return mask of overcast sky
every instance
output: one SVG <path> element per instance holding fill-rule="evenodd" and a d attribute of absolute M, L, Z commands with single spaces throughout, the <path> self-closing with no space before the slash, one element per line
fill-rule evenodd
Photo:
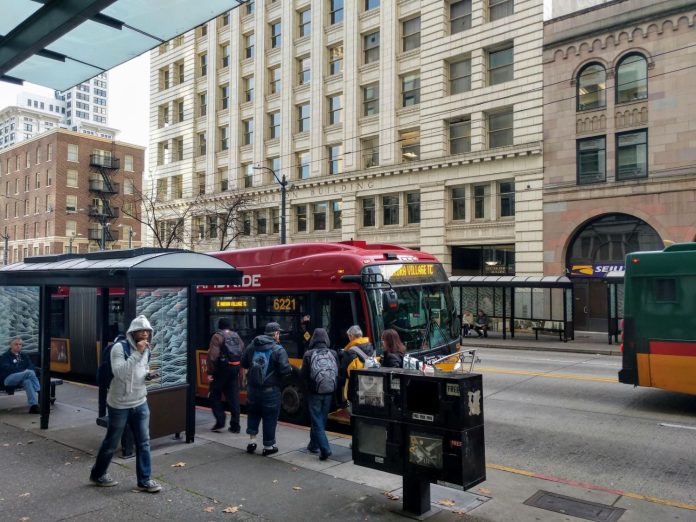
<path fill-rule="evenodd" d="M 144 146 L 148 146 L 149 102 L 149 51 L 140 56 L 115 68 L 109 72 L 109 101 L 108 125 L 121 131 L 117 138 L 120 141 Z M 28 83 L 23 86 L 12 85 L 4 82 L 0 82 L 0 109 L 10 105 L 15 105 L 17 96 L 22 90 L 42 95 L 52 97 L 54 92 L 49 89 Z"/>

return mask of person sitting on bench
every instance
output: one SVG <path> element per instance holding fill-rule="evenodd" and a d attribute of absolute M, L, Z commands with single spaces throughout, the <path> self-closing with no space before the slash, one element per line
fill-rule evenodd
<path fill-rule="evenodd" d="M 462 316 L 462 336 L 468 336 L 474 324 L 474 318 L 472 312 L 469 310 L 465 310 Z"/>
<path fill-rule="evenodd" d="M 35 367 L 29 356 L 22 354 L 23 341 L 19 338 L 14 338 L 11 342 L 10 349 L 0 356 L 0 379 L 7 388 L 23 387 L 26 393 L 30 414 L 40 414 L 38 403 L 38 392 L 40 389 L 40 384 L 36 374 Z"/>
<path fill-rule="evenodd" d="M 479 337 L 488 337 L 487 333 L 489 326 L 489 319 L 487 315 L 482 310 L 478 310 L 477 316 L 475 320 L 474 329 L 477 333 Z"/>

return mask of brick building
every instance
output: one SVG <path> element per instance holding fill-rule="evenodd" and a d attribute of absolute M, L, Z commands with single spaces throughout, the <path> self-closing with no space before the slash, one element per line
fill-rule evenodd
<path fill-rule="evenodd" d="M 129 239 L 135 247 L 139 245 L 141 233 L 138 223 L 122 214 L 118 205 L 129 202 L 141 191 L 144 166 L 144 147 L 117 142 L 61 129 L 55 129 L 0 152 L 0 215 L 2 222 L 3 242 L 0 247 L 9 264 L 31 256 L 70 252 L 86 252 L 100 249 L 103 234 L 105 248 L 128 248 Z"/>
<path fill-rule="evenodd" d="M 631 251 L 661 249 L 665 242 L 680 242 L 696 240 L 696 100 L 694 96 L 694 72 L 696 65 L 696 8 L 690 0 L 614 0 L 545 22 L 544 30 L 544 274 L 551 275 L 569 274 L 574 282 L 574 328 L 606 332 L 608 312 L 606 271 L 623 268 L 625 255 Z"/>

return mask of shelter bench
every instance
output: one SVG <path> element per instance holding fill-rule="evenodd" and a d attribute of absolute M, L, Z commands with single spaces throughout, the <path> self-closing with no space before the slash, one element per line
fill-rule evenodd
<path fill-rule="evenodd" d="M 541 324 L 543 325 L 536 326 L 532 328 L 535 334 L 535 339 L 538 340 L 539 333 L 548 334 L 558 334 L 560 341 L 567 342 L 567 337 L 565 337 L 565 330 L 562 328 L 555 326 L 556 325 L 550 326 L 545 325 Z"/>
<path fill-rule="evenodd" d="M 50 403 L 54 404 L 56 400 L 56 386 L 63 384 L 63 379 L 51 378 L 50 387 Z M 17 386 L 5 387 L 4 383 L 0 382 L 0 393 L 3 393 L 7 395 L 14 395 L 18 391 L 23 390 L 23 386 Z"/>

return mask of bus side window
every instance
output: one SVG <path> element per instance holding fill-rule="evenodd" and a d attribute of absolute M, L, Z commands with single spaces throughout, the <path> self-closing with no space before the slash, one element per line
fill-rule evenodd
<path fill-rule="evenodd" d="M 654 294 L 656 302 L 665 303 L 676 303 L 677 299 L 676 280 L 672 278 L 666 278 L 662 279 L 654 279 Z"/>

